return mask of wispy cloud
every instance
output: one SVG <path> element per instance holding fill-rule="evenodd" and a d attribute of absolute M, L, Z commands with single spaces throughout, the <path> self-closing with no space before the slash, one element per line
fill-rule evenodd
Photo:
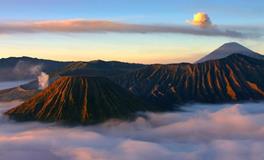
<path fill-rule="evenodd" d="M 144 34 L 151 33 L 161 33 L 184 34 L 194 35 L 209 36 L 220 36 L 224 37 L 245 38 L 254 38 L 259 35 L 254 35 L 237 31 L 235 30 L 221 29 L 216 27 L 206 28 L 197 27 L 182 25 L 165 25 L 157 24 L 151 25 L 126 23 L 110 21 L 100 20 L 73 19 L 68 20 L 63 20 L 41 21 L 30 21 L 10 22 L 6 22 L 0 23 L 0 33 L 5 34 L 30 33 L 103 33 L 107 32 L 120 33 L 146 33 Z"/>

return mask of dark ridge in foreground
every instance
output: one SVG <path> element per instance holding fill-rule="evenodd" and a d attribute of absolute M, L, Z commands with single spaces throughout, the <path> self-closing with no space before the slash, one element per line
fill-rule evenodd
<path fill-rule="evenodd" d="M 152 102 L 164 104 L 169 104 L 191 102 L 219 103 L 230 102 L 234 102 L 244 100 L 264 100 L 264 60 L 256 59 L 246 56 L 238 54 L 235 54 L 219 60 L 208 61 L 203 63 L 195 64 L 181 63 L 183 64 L 161 65 L 152 65 L 137 71 L 123 76 L 115 77 L 113 80 L 118 84 L 127 89 L 132 93 Z"/>
<path fill-rule="evenodd" d="M 105 78 L 93 77 L 62 77 L 57 80 L 49 87 L 32 98 L 19 106 L 6 112 L 5 114 L 18 121 L 27 121 L 34 120 L 50 122 L 60 121 L 63 122 L 82 123 L 81 124 L 102 122 L 108 119 L 114 118 L 129 119 L 136 111 L 155 111 L 159 108 L 147 104 L 111 81 Z"/>

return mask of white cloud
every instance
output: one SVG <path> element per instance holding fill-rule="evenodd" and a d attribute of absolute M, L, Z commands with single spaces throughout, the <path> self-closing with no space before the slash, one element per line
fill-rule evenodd
<path fill-rule="evenodd" d="M 171 160 L 209 160 L 213 159 L 220 160 L 227 160 L 234 159 L 245 160 L 249 159 L 254 160 L 262 160 L 264 157 L 263 151 L 264 147 L 264 114 L 263 103 L 255 104 L 231 105 L 198 105 L 186 106 L 187 112 L 155 113 L 146 113 L 147 119 L 139 116 L 135 121 L 128 122 L 113 120 L 107 122 L 99 125 L 83 127 L 60 127 L 55 124 L 25 123 L 19 123 L 8 121 L 2 116 L 0 118 L 0 154 L 2 159 L 23 160 L 35 158 L 42 160 L 46 159 L 53 160 L 61 159 L 66 160 L 88 160 L 92 159 L 105 160 L 134 160 L 149 159 L 158 160 L 162 159 Z M 0 113 L 21 102 L 14 102 L 11 104 L 0 104 L 1 109 Z"/>

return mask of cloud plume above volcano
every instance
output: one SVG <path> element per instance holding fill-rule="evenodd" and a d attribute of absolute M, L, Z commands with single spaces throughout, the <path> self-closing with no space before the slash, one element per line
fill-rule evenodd
<path fill-rule="evenodd" d="M 191 25 L 198 26 L 203 28 L 207 28 L 212 27 L 212 23 L 209 16 L 207 16 L 209 15 L 203 12 L 199 12 L 197 13 L 193 16 L 193 20 L 189 20 L 188 23 L 193 24 Z"/>

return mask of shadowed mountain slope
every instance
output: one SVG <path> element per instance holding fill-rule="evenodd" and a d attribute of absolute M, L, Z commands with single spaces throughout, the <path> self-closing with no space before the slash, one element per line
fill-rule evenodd
<path fill-rule="evenodd" d="M 116 77 L 113 79 L 116 83 L 129 90 L 130 92 L 143 98 L 157 103 L 168 104 L 190 102 L 194 101 L 197 102 L 207 102 L 214 103 L 229 102 L 243 100 L 257 100 L 264 99 L 264 61 L 262 60 L 251 58 L 247 56 L 236 54 L 230 56 L 223 59 L 209 61 L 197 64 L 186 64 L 188 63 L 165 65 L 152 65 L 132 73 L 122 76 Z"/>
<path fill-rule="evenodd" d="M 125 74 L 129 72 L 134 71 L 141 68 L 145 67 L 145 65 L 141 64 L 128 63 L 115 61 L 109 61 L 95 60 L 97 61 L 83 62 L 79 62 L 73 63 L 67 66 L 61 70 L 56 74 L 58 74 L 66 76 L 95 76 L 108 77 Z"/>
<path fill-rule="evenodd" d="M 57 121 L 61 121 L 81 123 L 95 123 L 104 121 L 111 118 L 122 118 L 127 119 L 138 111 L 153 111 L 158 110 L 158 108 L 147 104 L 116 84 L 105 78 L 93 77 L 62 77 L 57 80 L 49 87 L 21 105 L 4 113 L 14 119 L 22 121 L 32 120 L 47 121 L 52 122 Z"/>

